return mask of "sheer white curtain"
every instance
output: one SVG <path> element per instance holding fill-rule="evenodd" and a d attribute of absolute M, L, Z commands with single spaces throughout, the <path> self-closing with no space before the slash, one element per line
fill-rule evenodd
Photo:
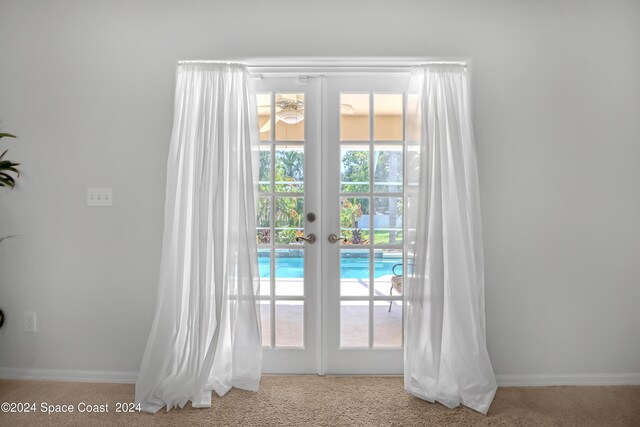
<path fill-rule="evenodd" d="M 136 385 L 135 399 L 145 411 L 156 412 L 163 407 L 183 407 L 190 399 L 195 407 L 210 407 L 212 389 L 221 396 L 233 387 L 256 391 L 260 380 L 262 351 L 259 315 L 256 299 L 259 282 L 255 234 L 256 158 L 259 141 L 255 100 L 248 73 L 243 65 L 207 63 L 184 63 L 177 66 L 174 120 L 167 170 L 164 236 L 155 316 Z"/>
<path fill-rule="evenodd" d="M 450 408 L 462 404 L 484 414 L 488 411 L 497 387 L 486 347 L 484 301 L 484 276 L 478 178 L 470 109 L 468 78 L 464 65 L 427 65 L 413 68 L 408 98 L 407 119 L 407 206 L 406 210 L 408 268 L 406 291 L 404 384 L 407 391 L 431 402 L 437 401 Z"/>

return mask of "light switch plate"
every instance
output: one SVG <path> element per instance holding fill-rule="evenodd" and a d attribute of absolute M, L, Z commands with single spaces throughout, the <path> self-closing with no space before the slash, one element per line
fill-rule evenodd
<path fill-rule="evenodd" d="M 113 199 L 112 188 L 87 188 L 87 206 L 98 207 L 105 207 L 113 205 Z"/>
<path fill-rule="evenodd" d="M 24 332 L 37 332 L 36 313 L 34 312 L 24 312 Z"/>

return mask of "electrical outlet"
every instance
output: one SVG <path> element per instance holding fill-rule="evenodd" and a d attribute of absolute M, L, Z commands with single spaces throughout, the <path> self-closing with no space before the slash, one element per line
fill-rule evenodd
<path fill-rule="evenodd" d="M 87 188 L 87 206 L 100 207 L 113 206 L 113 201 L 112 188 Z"/>
<path fill-rule="evenodd" d="M 37 332 L 36 316 L 36 312 L 24 312 L 24 332 Z"/>

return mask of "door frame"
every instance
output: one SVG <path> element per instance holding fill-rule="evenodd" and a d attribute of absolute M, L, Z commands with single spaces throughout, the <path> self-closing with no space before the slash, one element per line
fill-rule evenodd
<path fill-rule="evenodd" d="M 323 77 L 334 76 L 388 76 L 392 74 L 410 76 L 412 67 L 417 65 L 432 64 L 457 64 L 465 66 L 471 79 L 471 58 L 451 57 L 447 58 L 411 57 L 366 57 L 354 58 L 332 57 L 273 57 L 271 58 L 250 58 L 210 61 L 214 62 L 232 62 L 245 64 L 250 73 L 255 79 L 272 78 L 297 78 L 300 84 L 319 84 L 319 94 L 316 106 L 320 110 L 319 114 L 318 139 L 321 143 L 321 152 L 316 161 L 318 169 L 314 192 L 319 196 L 315 199 L 320 201 L 320 206 L 313 207 L 314 212 L 320 212 L 320 219 L 311 228 L 305 221 L 305 233 L 314 232 L 317 236 L 319 241 L 314 252 L 313 262 L 320 266 L 325 258 L 328 244 L 324 242 L 327 233 L 334 232 L 323 226 L 327 210 L 326 191 L 320 189 L 327 179 L 325 161 L 329 144 L 323 144 L 326 137 L 325 118 L 328 113 L 323 97 L 325 93 Z M 313 364 L 290 364 L 286 370 L 268 370 L 264 373 L 315 373 L 320 375 L 331 374 L 367 374 L 366 370 L 349 369 L 354 372 L 341 371 L 329 367 L 327 319 L 324 318 L 326 305 L 329 301 L 326 286 L 321 286 L 324 280 L 323 268 L 318 268 L 316 275 L 317 281 L 316 292 L 319 285 L 323 291 L 316 297 L 317 305 L 310 314 L 305 309 L 305 341 L 308 328 L 312 325 L 309 321 L 313 316 L 319 330 L 315 342 L 308 347 L 314 347 Z M 285 352 L 300 350 L 272 349 L 266 351 L 263 357 L 266 361 L 281 356 L 286 356 Z M 389 371 L 379 373 L 398 373 L 398 366 L 393 366 Z M 305 159 L 305 188 L 308 164 Z M 403 248 L 406 263 L 406 241 Z M 309 212 L 305 198 L 305 214 Z M 308 287 L 305 282 L 305 300 Z M 404 352 L 404 339 L 401 351 Z"/>

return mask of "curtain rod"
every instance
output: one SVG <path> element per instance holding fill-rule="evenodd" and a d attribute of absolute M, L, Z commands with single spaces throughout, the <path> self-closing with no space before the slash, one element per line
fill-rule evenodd
<path fill-rule="evenodd" d="M 407 69 L 413 66 L 426 65 L 461 65 L 466 67 L 469 61 L 463 60 L 451 60 L 419 58 L 367 58 L 353 60 L 329 58 L 325 59 L 276 58 L 271 59 L 261 58 L 263 59 L 242 59 L 220 60 L 180 60 L 177 64 L 200 63 L 236 63 L 243 64 L 250 68 L 290 70 L 311 69 L 331 69 L 335 70 L 356 69 Z"/>

